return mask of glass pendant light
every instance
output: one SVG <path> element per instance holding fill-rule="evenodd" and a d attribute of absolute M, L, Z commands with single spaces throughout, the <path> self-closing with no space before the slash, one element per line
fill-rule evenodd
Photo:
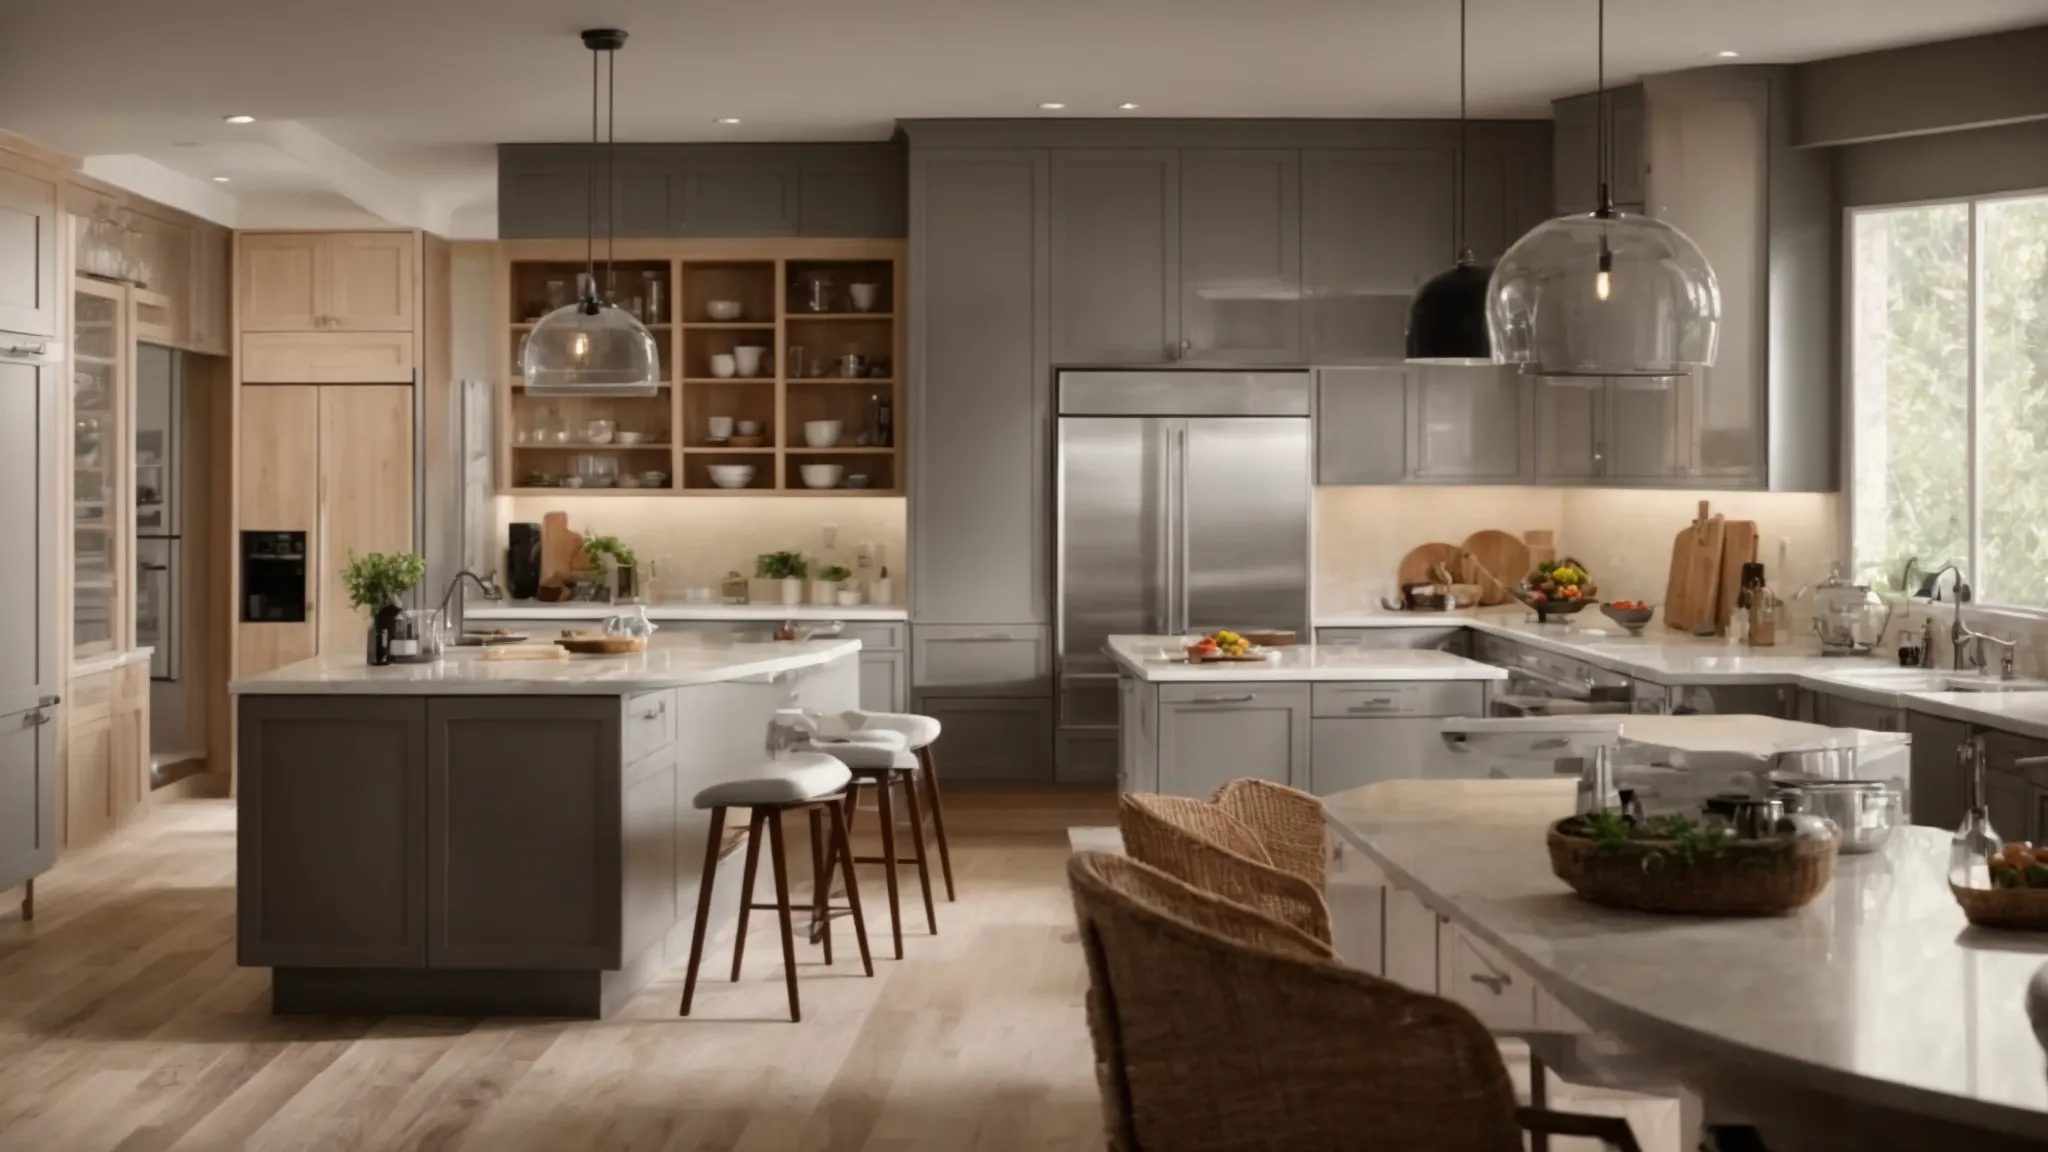
<path fill-rule="evenodd" d="M 1596 162 L 1599 204 L 1593 212 L 1550 219 L 1518 240 L 1495 267 L 1488 290 L 1487 317 L 1496 360 L 1522 364 L 1526 373 L 1561 376 L 1676 376 L 1714 363 L 1722 305 L 1715 274 L 1699 248 L 1676 227 L 1651 217 L 1616 211 L 1610 193 L 1607 103 L 1604 82 L 1604 4 L 1599 0 L 1599 75 Z"/>
<path fill-rule="evenodd" d="M 595 155 L 598 149 L 598 77 L 600 56 L 608 60 L 607 87 L 608 127 L 604 147 L 608 191 L 611 187 L 615 131 L 615 53 L 625 43 L 627 33 L 613 29 L 584 30 L 581 40 L 592 53 L 592 151 L 587 182 L 586 273 L 580 279 L 578 300 L 544 315 L 527 335 L 520 352 L 520 367 L 529 396 L 629 397 L 657 395 L 662 381 L 658 349 L 652 334 L 640 321 L 600 295 L 594 252 L 595 224 Z M 607 284 L 610 280 L 612 243 L 611 212 L 607 212 Z"/>
<path fill-rule="evenodd" d="M 1478 264 L 1465 240 L 1467 159 L 1467 93 L 1466 0 L 1460 0 L 1459 56 L 1460 97 L 1458 167 L 1454 222 L 1454 266 L 1424 284 L 1410 303 L 1406 336 L 1406 358 L 1409 363 L 1462 365 L 1493 364 L 1493 346 L 1487 324 L 1487 296 L 1492 268 Z"/>

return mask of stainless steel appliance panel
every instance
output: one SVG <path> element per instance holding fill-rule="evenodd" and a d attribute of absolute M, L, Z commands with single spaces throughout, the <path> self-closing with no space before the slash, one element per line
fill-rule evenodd
<path fill-rule="evenodd" d="M 1059 421 L 1055 535 L 1058 561 L 1056 646 L 1063 675 L 1071 670 L 1107 671 L 1111 665 L 1101 650 L 1109 634 L 1163 633 L 1172 627 L 1174 573 L 1170 483 L 1174 470 L 1168 422 L 1160 419 L 1070 418 Z"/>
<path fill-rule="evenodd" d="M 1066 371 L 1058 376 L 1058 400 L 1060 416 L 1266 416 L 1305 418 L 1311 415 L 1312 375 L 1306 372 L 1194 371 Z"/>
<path fill-rule="evenodd" d="M 1180 629 L 1205 632 L 1220 628 L 1292 629 L 1306 636 L 1309 626 L 1310 534 L 1312 470 L 1311 429 L 1309 420 L 1281 418 L 1198 418 L 1185 421 L 1180 457 L 1181 570 L 1177 577 Z"/>
<path fill-rule="evenodd" d="M 136 530 L 139 536 L 178 536 L 181 531 L 179 480 L 182 414 L 182 360 L 178 351 L 145 343 L 136 346 L 135 441 Z"/>

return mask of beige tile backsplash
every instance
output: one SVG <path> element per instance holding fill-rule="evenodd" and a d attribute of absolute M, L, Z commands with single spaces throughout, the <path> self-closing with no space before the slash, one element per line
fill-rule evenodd
<path fill-rule="evenodd" d="M 1759 522 L 1760 554 L 1773 583 L 1786 594 L 1824 577 L 1840 551 L 1835 495 L 1493 487 L 1401 487 L 1327 487 L 1316 490 L 1316 607 L 1320 615 L 1371 609 L 1380 590 L 1391 588 L 1400 558 L 1414 546 L 1433 540 L 1456 544 L 1478 529 L 1494 528 L 1516 533 L 1546 528 L 1556 532 L 1559 551 L 1582 560 L 1598 580 L 1603 597 L 1661 601 L 1666 587 L 1672 538 L 1693 517 L 1702 494 L 1717 513 Z"/>
<path fill-rule="evenodd" d="M 715 586 L 729 569 L 751 575 L 757 554 L 789 549 L 855 568 L 856 546 L 864 541 L 880 547 L 880 562 L 890 568 L 895 601 L 904 600 L 906 501 L 899 497 L 785 497 L 681 499 L 673 497 L 580 497 L 565 495 L 500 497 L 497 540 L 504 540 L 504 526 L 517 521 L 539 522 L 547 511 L 566 511 L 574 531 L 618 536 L 644 558 L 654 559 L 661 565 L 660 596 L 678 600 L 689 586 Z M 828 556 L 822 532 L 829 525 L 837 529 L 837 545 Z"/>

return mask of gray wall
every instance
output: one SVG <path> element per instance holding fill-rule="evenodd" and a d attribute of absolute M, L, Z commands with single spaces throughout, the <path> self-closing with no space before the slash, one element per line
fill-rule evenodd
<path fill-rule="evenodd" d="M 2021 29 L 1815 61 L 1797 66 L 1798 110 L 1793 142 L 1801 146 L 1830 146 L 1892 137 L 1978 128 L 2048 116 L 2048 24 Z"/>

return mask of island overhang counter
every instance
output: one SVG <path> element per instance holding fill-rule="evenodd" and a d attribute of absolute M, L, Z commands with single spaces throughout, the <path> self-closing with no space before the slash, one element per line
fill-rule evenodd
<path fill-rule="evenodd" d="M 2048 956 L 2048 945 L 2030 935 L 1972 929 L 1946 889 L 1948 833 L 1902 826 L 1880 854 L 1841 857 L 1830 887 L 1795 915 L 1750 919 L 1659 916 L 1601 908 L 1576 897 L 1551 871 L 1543 834 L 1548 824 L 1572 811 L 1571 780 L 1392 781 L 1324 798 L 1333 849 L 1331 906 L 1348 960 L 1407 983 L 1437 979 L 1440 924 L 1448 984 L 1428 989 L 1468 1003 L 1496 1030 L 1533 1033 L 1532 1048 L 1563 1064 L 1597 1046 L 1569 1036 L 1585 1028 L 1624 1042 L 1634 1075 L 1684 1085 L 1703 1099 L 1708 1118 L 1757 1124 L 1772 1150 L 2038 1147 L 2048 1139 L 2048 1076 L 2025 1009 L 2028 981 Z M 1402 931 L 1429 933 L 1427 961 L 1403 960 Z M 1539 993 L 1527 1018 L 1501 1015 L 1503 1003 L 1532 994 Z M 1360 934 L 1358 897 L 1385 885 Z M 1351 954 L 1376 949 L 1382 968 Z"/>
<path fill-rule="evenodd" d="M 746 642 L 717 634 L 659 637 L 645 654 L 488 662 L 466 652 L 431 664 L 367 667 L 360 657 L 313 659 L 237 682 L 238 963 L 271 969 L 275 1012 L 604 1016 L 686 954 L 710 822 L 691 802 L 701 788 L 764 769 L 769 720 L 781 708 L 850 709 L 858 705 L 858 641 Z M 710 916 L 714 931 L 736 919 L 739 868 L 720 869 Z"/>

